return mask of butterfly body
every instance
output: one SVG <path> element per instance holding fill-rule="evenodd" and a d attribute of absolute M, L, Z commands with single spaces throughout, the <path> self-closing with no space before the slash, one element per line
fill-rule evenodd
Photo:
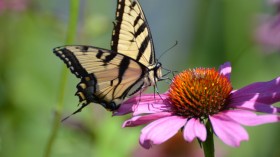
<path fill-rule="evenodd" d="M 54 52 L 67 66 L 75 76 L 81 79 L 77 86 L 77 90 L 76 94 L 79 98 L 80 103 L 82 103 L 82 107 L 75 112 L 77 112 L 90 103 L 97 103 L 111 111 L 115 111 L 121 104 L 126 99 L 141 92 L 150 86 L 155 86 L 157 81 L 161 79 L 161 64 L 156 61 L 151 34 L 146 19 L 139 3 L 137 0 L 118 0 L 116 15 L 116 20 L 112 35 L 111 50 L 109 50 L 92 46 L 78 45 L 61 46 L 53 49 Z"/>

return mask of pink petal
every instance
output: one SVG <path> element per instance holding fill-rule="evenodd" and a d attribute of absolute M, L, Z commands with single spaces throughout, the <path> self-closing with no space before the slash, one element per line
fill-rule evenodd
<path fill-rule="evenodd" d="M 189 120 L 186 124 L 184 128 L 184 132 L 183 132 L 185 140 L 189 142 L 193 141 L 194 138 L 197 137 L 202 141 L 205 141 L 207 135 L 205 126 L 202 124 L 201 123 L 199 119 L 197 119 L 193 118 Z"/>
<path fill-rule="evenodd" d="M 140 116 L 135 116 L 132 118 L 124 122 L 123 127 L 132 127 L 144 124 L 146 124 L 152 121 L 165 117 L 171 116 L 171 113 L 169 112 L 162 112 L 160 113 L 151 114 Z"/>
<path fill-rule="evenodd" d="M 235 103 L 235 102 L 228 104 L 228 107 L 239 109 L 254 111 L 260 112 L 267 113 L 275 114 L 280 112 L 280 108 L 276 107 L 275 107 L 271 105 L 266 104 L 253 101 L 243 101 L 245 102 L 241 102 Z"/>
<path fill-rule="evenodd" d="M 228 62 L 224 63 L 224 64 L 220 66 L 219 70 L 220 74 L 222 74 L 228 78 L 228 80 L 230 80 L 231 70 L 231 66 L 230 62 Z"/>
<path fill-rule="evenodd" d="M 144 148 L 148 149 L 150 148 L 152 144 L 160 144 L 164 142 L 176 134 L 181 127 L 186 123 L 186 119 L 176 116 L 172 116 L 168 117 L 162 118 L 151 123 L 144 128 L 142 129 L 140 137 L 140 143 Z"/>
<path fill-rule="evenodd" d="M 134 109 L 133 116 L 137 115 L 146 114 L 150 114 L 157 113 L 166 112 L 170 111 L 170 104 L 168 103 L 161 103 L 155 102 L 151 104 L 145 104 L 145 102 L 141 102 L 141 103 L 138 104 L 140 105 L 134 106 Z"/>
<path fill-rule="evenodd" d="M 263 47 L 266 52 L 275 51 L 279 50 L 280 46 L 279 39 L 280 41 L 280 31 L 279 33 L 280 24 L 279 26 L 280 16 L 278 12 L 275 16 L 266 17 L 262 19 L 260 26 L 256 29 L 256 36 L 257 42 L 259 42 Z M 278 7 L 279 7 L 279 0 L 277 0 L 278 2 L 274 2 L 275 4 L 277 3 Z M 278 11 L 279 13 L 279 10 Z"/>
<path fill-rule="evenodd" d="M 167 108 L 169 108 L 167 98 L 167 94 L 161 94 L 160 96 L 157 94 L 143 94 L 145 95 L 138 96 L 131 98 L 126 101 L 122 103 L 119 109 L 113 113 L 114 116 L 123 115 L 134 112 L 133 113 L 133 115 L 136 115 L 144 113 L 154 113 L 161 112 Z"/>
<path fill-rule="evenodd" d="M 270 104 L 272 104 L 276 102 L 280 101 L 280 89 L 276 89 L 276 90 L 272 92 L 254 93 L 249 93 L 245 92 L 241 93 L 239 92 L 237 93 L 233 92 L 230 97 L 230 102 L 235 103 L 247 101 L 253 101 L 261 103 Z"/>
<path fill-rule="evenodd" d="M 128 114 L 133 112 L 132 107 L 134 106 L 128 103 L 123 103 L 119 108 L 118 110 L 117 108 L 117 110 L 113 112 L 113 116 L 119 116 Z"/>
<path fill-rule="evenodd" d="M 244 87 L 238 90 L 237 90 L 230 95 L 230 102 L 239 102 L 253 100 L 257 102 L 259 102 L 267 104 L 271 104 L 280 101 L 280 77 L 279 77 L 267 82 L 257 82 Z"/>
<path fill-rule="evenodd" d="M 269 3 L 273 5 L 279 5 L 280 4 L 280 0 L 268 0 Z"/>
<path fill-rule="evenodd" d="M 277 115 L 258 115 L 255 113 L 250 111 L 240 110 L 230 110 L 222 112 L 225 116 L 227 116 L 231 119 L 232 119 L 240 124 L 248 126 L 254 126 L 269 123 L 279 122 L 280 121 L 280 117 Z"/>
<path fill-rule="evenodd" d="M 225 143 L 233 147 L 237 147 L 239 146 L 241 141 L 247 140 L 249 139 L 248 134 L 244 128 L 239 124 L 232 120 L 222 114 L 216 114 L 218 115 L 209 116 L 213 129 L 216 135 Z"/>

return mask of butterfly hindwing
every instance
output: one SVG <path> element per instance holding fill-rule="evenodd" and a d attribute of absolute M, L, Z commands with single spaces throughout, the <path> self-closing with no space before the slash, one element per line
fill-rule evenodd
<path fill-rule="evenodd" d="M 144 66 L 138 63 L 133 59 L 126 56 L 109 50 L 88 46 L 67 46 L 63 47 L 59 47 L 54 49 L 54 53 L 62 59 L 70 69 L 77 77 L 82 78 L 80 83 L 77 86 L 78 92 L 75 94 L 79 96 L 81 102 L 85 101 L 86 104 L 93 102 L 102 104 L 105 107 L 109 109 L 113 106 L 118 107 L 124 98 L 133 94 L 139 91 L 144 83 L 142 79 L 140 79 L 144 77 L 146 69 Z"/>

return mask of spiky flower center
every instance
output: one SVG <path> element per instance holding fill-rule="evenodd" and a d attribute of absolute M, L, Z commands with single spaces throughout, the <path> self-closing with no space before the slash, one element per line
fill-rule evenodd
<path fill-rule="evenodd" d="M 187 70 L 175 76 L 171 85 L 169 95 L 172 106 L 173 112 L 178 115 L 187 117 L 188 118 L 195 117 L 199 118 L 204 117 L 209 117 L 207 116 L 217 113 L 223 109 L 226 103 L 227 98 L 232 90 L 231 82 L 225 76 L 221 74 L 213 68 L 198 68 L 191 70 Z"/>

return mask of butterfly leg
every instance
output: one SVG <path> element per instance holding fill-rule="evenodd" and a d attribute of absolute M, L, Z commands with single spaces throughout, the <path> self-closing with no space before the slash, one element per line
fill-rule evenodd
<path fill-rule="evenodd" d="M 154 92 L 155 90 L 154 95 L 154 100 L 155 98 L 155 91 L 157 93 L 159 97 L 163 100 L 163 99 L 160 94 L 158 90 L 157 82 L 154 86 Z"/>
<path fill-rule="evenodd" d="M 176 73 L 179 71 L 174 71 L 166 69 L 164 70 L 167 70 L 167 74 L 166 72 L 162 77 L 157 80 L 160 81 L 164 80 L 166 83 L 171 84 L 172 81 L 173 80 L 168 77 L 166 76 L 169 75 L 171 72 L 173 77 L 175 76 L 175 72 Z M 168 82 L 169 81 L 171 82 Z"/>

